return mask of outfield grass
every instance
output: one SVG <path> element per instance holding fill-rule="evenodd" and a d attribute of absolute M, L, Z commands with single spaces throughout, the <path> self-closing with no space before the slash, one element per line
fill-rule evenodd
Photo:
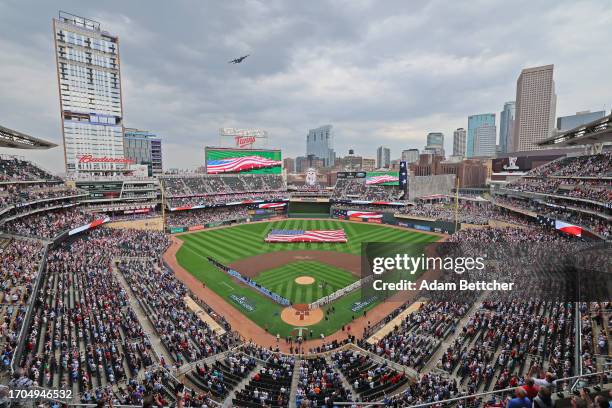
<path fill-rule="evenodd" d="M 349 285 L 357 280 L 350 272 L 315 261 L 296 261 L 280 267 L 263 272 L 254 280 L 259 284 L 290 300 L 292 304 L 299 304 L 310 303 Z M 308 285 L 296 284 L 295 279 L 301 276 L 309 276 L 315 279 L 314 283 Z"/>
<path fill-rule="evenodd" d="M 302 220 L 289 219 L 281 221 L 247 224 L 224 228 L 203 231 L 177 236 L 184 242 L 177 254 L 178 263 L 218 294 L 240 310 L 244 315 L 273 334 L 284 336 L 291 334 L 293 327 L 283 322 L 280 317 L 282 307 L 265 296 L 243 285 L 239 284 L 228 275 L 212 265 L 205 259 L 208 255 L 223 263 L 227 264 L 259 254 L 290 250 L 322 250 L 348 253 L 359 255 L 362 242 L 392 242 L 424 245 L 438 240 L 437 236 L 373 224 L 364 224 L 345 222 L 334 220 Z M 302 229 L 307 230 L 344 228 L 349 241 L 345 244 L 331 243 L 282 243 L 268 244 L 263 241 L 270 229 Z M 326 336 L 335 332 L 354 318 L 351 308 L 352 304 L 360 300 L 361 295 L 360 291 L 356 291 L 333 302 L 336 312 L 329 320 L 324 320 L 310 327 L 315 337 L 322 333 Z M 246 297 L 251 304 L 255 305 L 256 310 L 248 312 L 229 299 L 230 294 Z M 275 271 L 266 271 L 259 275 L 263 276 Z M 286 270 L 292 263 L 280 269 Z M 369 306 L 366 310 L 373 308 L 376 303 Z M 325 264 L 326 268 L 334 268 Z"/>

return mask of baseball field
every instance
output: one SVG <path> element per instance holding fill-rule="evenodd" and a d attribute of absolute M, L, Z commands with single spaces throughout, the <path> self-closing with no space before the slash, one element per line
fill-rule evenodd
<path fill-rule="evenodd" d="M 211 257 L 256 282 L 260 285 L 290 300 L 293 305 L 310 303 L 351 284 L 360 278 L 361 259 L 360 254 L 362 242 L 388 242 L 424 245 L 438 240 L 439 236 L 374 224 L 347 222 L 336 220 L 288 220 L 247 224 L 201 231 L 177 236 L 183 242 L 176 255 L 176 262 L 248 318 L 271 334 L 283 336 L 301 334 L 306 327 L 306 334 L 315 337 L 332 334 L 378 304 L 381 298 L 354 312 L 355 305 L 362 300 L 360 290 L 354 290 L 319 310 L 320 320 L 308 323 L 309 316 L 301 323 L 302 315 L 295 322 L 285 319 L 287 309 L 256 290 L 228 275 L 209 262 L 206 257 Z M 348 239 L 348 243 L 267 243 L 263 240 L 271 229 L 327 230 L 344 229 Z M 377 321 L 381 316 L 372 320 Z"/>

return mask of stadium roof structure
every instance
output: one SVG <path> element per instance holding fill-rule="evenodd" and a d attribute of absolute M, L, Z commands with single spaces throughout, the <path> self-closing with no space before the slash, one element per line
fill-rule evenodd
<path fill-rule="evenodd" d="M 583 145 L 588 145 L 612 142 L 612 114 L 580 126 L 566 132 L 553 136 L 538 143 L 538 146 L 545 147 L 567 147 Z"/>
<path fill-rule="evenodd" d="M 49 149 L 57 146 L 58 145 L 41 139 L 1 126 L 0 124 L 0 147 L 24 149 Z"/>

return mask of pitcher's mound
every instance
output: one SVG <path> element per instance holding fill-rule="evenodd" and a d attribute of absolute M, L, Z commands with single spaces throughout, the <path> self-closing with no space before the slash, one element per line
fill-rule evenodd
<path fill-rule="evenodd" d="M 322 309 L 318 308 L 313 310 L 309 310 L 306 304 L 299 304 L 287 307 L 282 310 L 281 315 L 282 320 L 287 324 L 300 327 L 314 325 L 323 319 L 324 313 Z"/>
<path fill-rule="evenodd" d="M 315 279 L 313 277 L 309 276 L 302 276 L 295 278 L 295 283 L 301 285 L 309 285 L 314 283 L 315 281 Z"/>

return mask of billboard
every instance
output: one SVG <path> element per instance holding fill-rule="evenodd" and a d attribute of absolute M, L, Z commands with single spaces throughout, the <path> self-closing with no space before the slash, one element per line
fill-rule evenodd
<path fill-rule="evenodd" d="M 222 141 L 221 145 L 227 146 L 228 142 L 236 147 L 241 149 L 248 148 L 252 148 L 256 147 L 255 144 L 259 145 L 263 143 L 265 145 L 268 138 L 268 134 L 265 130 L 257 129 L 249 129 L 227 128 L 220 128 L 219 131 L 220 140 Z"/>
<path fill-rule="evenodd" d="M 553 155 L 526 155 L 520 156 L 500 157 L 492 160 L 492 173 L 499 173 L 526 172 L 545 164 L 560 157 L 565 156 L 562 154 L 557 154 Z"/>
<path fill-rule="evenodd" d="M 399 186 L 399 172 L 395 171 L 379 171 L 377 172 L 367 172 L 366 177 L 366 185 L 372 185 L 395 186 Z"/>
<path fill-rule="evenodd" d="M 360 172 L 337 172 L 337 179 L 341 179 L 364 178 L 366 177 L 366 172 Z"/>
<path fill-rule="evenodd" d="M 256 174 L 281 174 L 282 170 L 281 150 L 253 149 L 244 149 L 226 148 L 206 147 L 205 152 L 206 170 L 207 174 L 243 173 Z"/>

